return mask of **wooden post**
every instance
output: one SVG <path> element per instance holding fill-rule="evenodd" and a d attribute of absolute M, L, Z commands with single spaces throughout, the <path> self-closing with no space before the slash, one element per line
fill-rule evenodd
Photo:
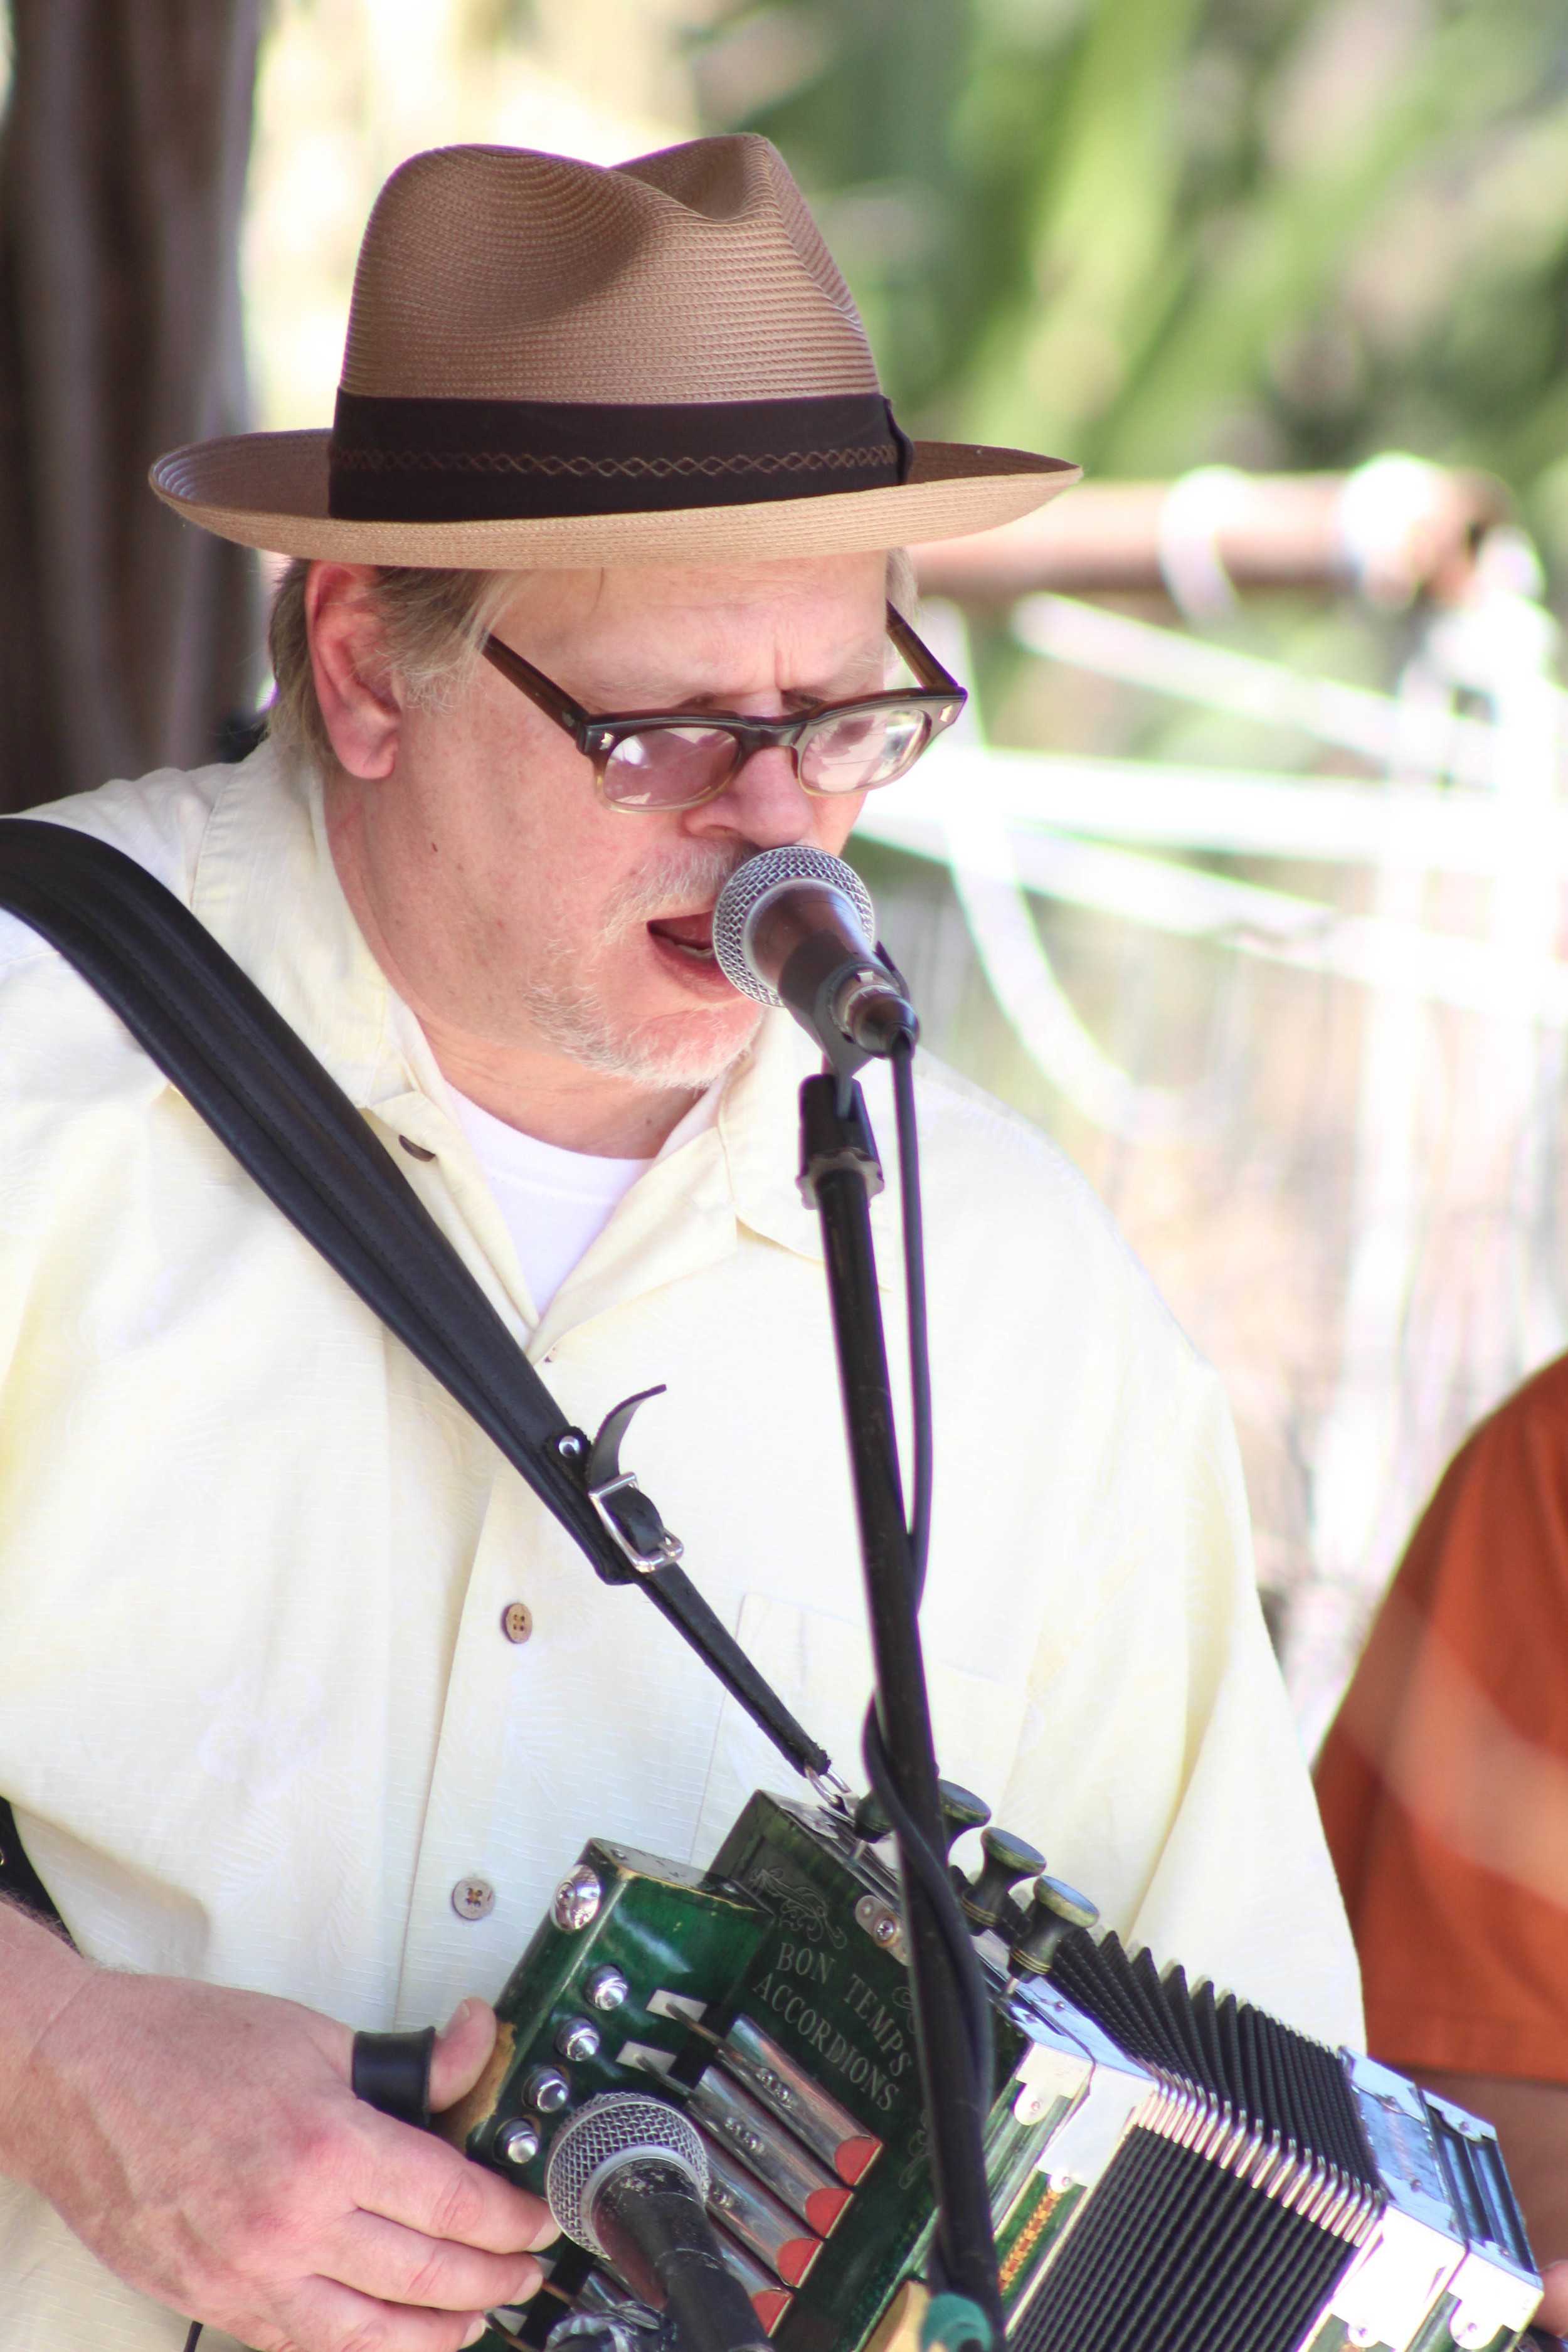
<path fill-rule="evenodd" d="M 1331 595 L 1358 593 L 1395 606 L 1422 593 L 1449 603 L 1465 591 L 1479 538 L 1510 512 L 1502 486 L 1486 475 L 1401 464 L 1395 495 L 1377 493 L 1374 466 L 1357 475 L 1251 476 L 1214 468 L 1179 482 L 1089 482 L 1013 525 L 913 550 L 921 592 L 971 605 L 1003 604 L 1040 589 L 1077 595 L 1183 596 L 1183 551 L 1195 553 L 1237 593 L 1292 590 Z"/>

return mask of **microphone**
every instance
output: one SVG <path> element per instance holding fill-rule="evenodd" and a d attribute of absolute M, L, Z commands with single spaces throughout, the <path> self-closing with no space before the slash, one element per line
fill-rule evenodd
<path fill-rule="evenodd" d="M 837 1067 L 849 1045 L 863 1057 L 890 1055 L 902 1041 L 915 1044 L 919 1023 L 897 976 L 875 950 L 875 915 L 866 887 L 848 864 L 805 845 L 790 845 L 757 854 L 736 869 L 720 896 L 713 917 L 713 947 L 721 971 L 735 989 L 766 1004 L 785 1007 Z"/>
<path fill-rule="evenodd" d="M 629 2093 L 608 2093 L 589 2102 L 563 2125 L 552 2140 L 544 2192 L 553 2217 L 567 2238 L 611 2263 L 639 2300 L 669 2315 L 680 2352 L 767 2352 L 763 2331 L 746 2291 L 725 2263 L 721 2243 L 705 2210 L 709 2168 L 701 2138 L 689 2121 L 666 2102 Z"/>

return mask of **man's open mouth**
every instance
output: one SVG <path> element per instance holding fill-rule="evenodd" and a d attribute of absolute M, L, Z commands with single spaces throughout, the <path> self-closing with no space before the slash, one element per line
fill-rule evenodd
<path fill-rule="evenodd" d="M 716 961 L 712 941 L 712 913 L 710 909 L 701 913 L 659 919 L 649 922 L 647 928 L 654 937 L 690 958 L 693 962 L 711 964 Z"/>

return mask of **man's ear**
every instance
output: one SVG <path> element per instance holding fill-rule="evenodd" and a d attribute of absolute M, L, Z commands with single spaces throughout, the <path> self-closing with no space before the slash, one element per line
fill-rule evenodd
<path fill-rule="evenodd" d="M 339 762 L 349 774 L 366 781 L 387 777 L 395 766 L 403 713 L 385 656 L 381 624 L 370 596 L 375 572 L 369 566 L 321 562 L 312 564 L 305 587 L 305 614 L 317 697 L 325 727 Z"/>

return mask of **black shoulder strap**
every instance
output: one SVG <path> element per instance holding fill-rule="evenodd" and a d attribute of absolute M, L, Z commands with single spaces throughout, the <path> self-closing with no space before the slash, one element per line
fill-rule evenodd
<path fill-rule="evenodd" d="M 826 1775 L 830 1761 L 779 1700 L 678 1565 L 679 1547 L 616 1458 L 625 1409 L 608 1417 L 597 1446 L 571 1427 L 531 1364 L 358 1111 L 279 1013 L 179 899 L 128 856 L 94 837 L 42 820 L 0 819 L 0 903 L 48 940 L 100 994 L 277 1206 L 469 1413 L 574 1538 L 604 1581 L 637 1581 L 797 1771 Z"/>
<path fill-rule="evenodd" d="M 10 1801 L 0 1796 L 0 1895 L 18 1901 L 42 1918 L 64 1929 L 58 1910 L 22 1846 Z"/>

